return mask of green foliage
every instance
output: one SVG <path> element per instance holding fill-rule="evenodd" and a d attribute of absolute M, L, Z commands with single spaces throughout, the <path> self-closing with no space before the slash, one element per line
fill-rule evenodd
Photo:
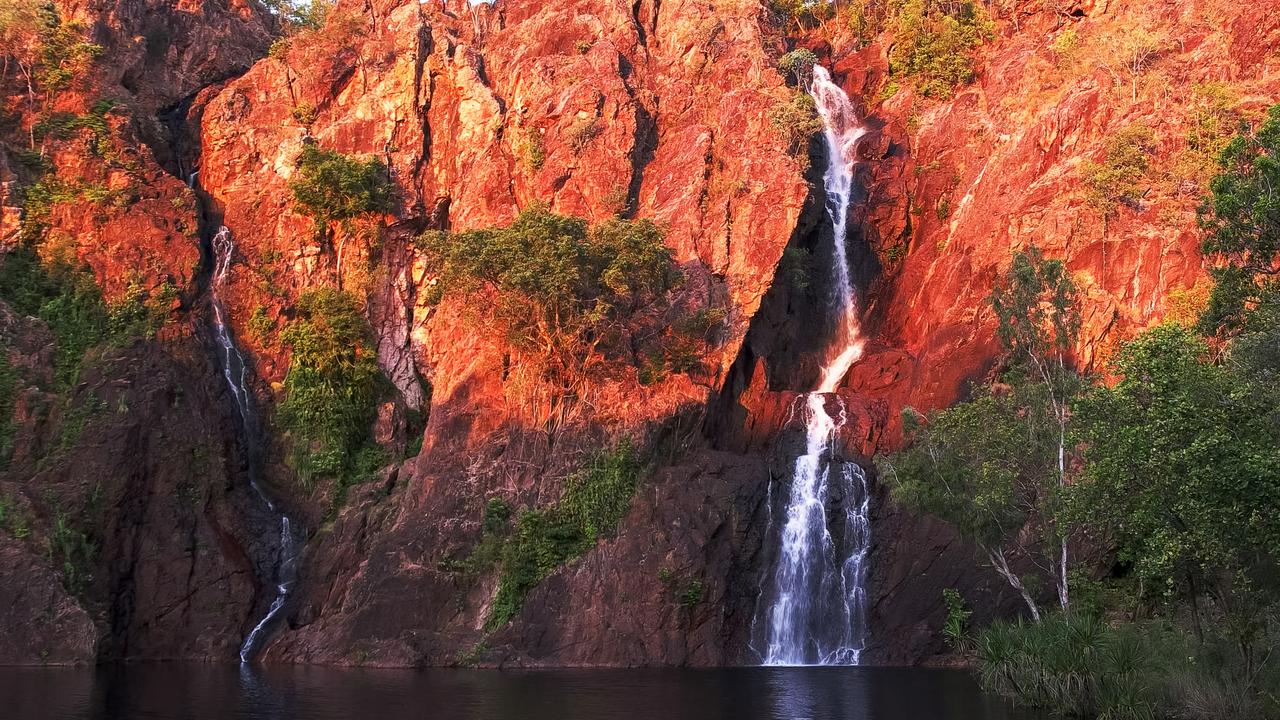
<path fill-rule="evenodd" d="M 285 397 L 279 406 L 278 421 L 292 440 L 294 449 L 292 461 L 300 477 L 310 486 L 318 475 L 337 478 L 339 495 L 352 482 L 368 476 L 369 468 L 376 458 L 362 452 L 374 417 L 381 376 L 362 305 L 350 294 L 329 287 L 303 292 L 296 304 L 297 317 L 281 332 L 281 341 L 291 350 L 290 367 L 284 383 Z"/>
<path fill-rule="evenodd" d="M 21 246 L 5 254 L 0 270 L 0 298 L 8 302 L 17 312 L 43 320 L 55 335 L 56 345 L 53 368 L 55 380 L 61 389 L 70 386 L 78 376 L 81 362 L 87 350 L 109 340 L 108 311 L 93 277 L 89 272 L 59 264 L 45 265 L 33 251 Z"/>
<path fill-rule="evenodd" d="M 1067 372 L 1066 355 L 1074 345 L 1080 325 L 1078 292 L 1070 275 L 1061 260 L 1047 260 L 1038 248 L 1034 246 L 1025 251 L 1015 253 L 1007 273 L 996 284 L 989 299 L 998 321 L 998 335 L 1012 362 L 1050 385 L 1062 395 L 1069 378 L 1055 378 L 1055 374 Z"/>
<path fill-rule="evenodd" d="M 253 310 L 247 324 L 247 329 L 250 337 L 260 345 L 267 346 L 271 344 L 276 325 L 275 320 L 268 315 L 265 306 L 258 305 Z"/>
<path fill-rule="evenodd" d="M 705 584 L 700 580 L 693 580 L 681 590 L 677 597 L 677 601 L 679 605 L 687 610 L 691 610 L 702 602 L 705 592 Z"/>
<path fill-rule="evenodd" d="M 590 456 L 583 467 L 565 479 L 558 512 L 579 528 L 585 537 L 593 539 L 611 532 L 624 517 L 629 508 L 641 466 L 639 459 L 629 440 L 624 439 L 608 452 L 599 452 Z"/>
<path fill-rule="evenodd" d="M 798 90 L 793 92 L 789 100 L 777 103 L 768 110 L 768 119 L 787 145 L 787 152 L 804 158 L 807 167 L 808 150 L 811 139 L 824 128 L 824 123 L 817 111 L 816 103 L 811 96 L 804 92 Z"/>
<path fill-rule="evenodd" d="M 177 288 L 167 281 L 153 295 L 136 282 L 130 284 L 122 298 L 108 306 L 108 325 L 111 336 L 119 340 L 137 338 L 152 339 L 164 325 L 178 296 Z"/>
<path fill-rule="evenodd" d="M 1135 206 L 1146 192 L 1143 183 L 1150 165 L 1150 157 L 1154 149 L 1154 132 L 1149 126 L 1135 123 L 1120 130 L 1107 142 L 1106 159 L 1102 163 L 1086 162 L 1081 165 L 1085 181 L 1090 190 L 1090 202 L 1105 214 L 1110 215 L 1121 205 Z"/>
<path fill-rule="evenodd" d="M 89 131 L 93 136 L 92 148 L 96 154 L 103 155 L 106 151 L 106 144 L 110 136 L 110 130 L 106 117 L 115 107 L 114 102 L 109 100 L 100 100 L 94 104 L 89 113 L 81 114 L 66 112 L 55 112 L 42 116 L 33 127 L 33 133 L 38 143 L 46 139 L 57 140 L 64 140 L 75 137 L 82 131 Z"/>
<path fill-rule="evenodd" d="M 546 160 L 546 152 L 541 132 L 536 128 L 525 128 L 522 132 L 518 150 L 528 168 L 535 172 L 542 168 Z"/>
<path fill-rule="evenodd" d="M 928 97 L 949 98 L 956 86 L 971 81 L 974 75 L 974 50 L 986 40 L 994 36 L 994 25 L 981 5 L 970 0 L 904 0 L 893 20 L 894 41 L 890 53 L 890 68 L 892 76 L 914 78 L 919 94 Z"/>
<path fill-rule="evenodd" d="M 54 520 L 49 532 L 47 550 L 50 561 L 62 571 L 64 586 L 74 595 L 82 594 L 92 580 L 91 568 L 97 554 L 97 547 L 87 534 L 63 513 L 59 511 L 55 513 Z"/>
<path fill-rule="evenodd" d="M 509 502 L 500 497 L 492 497 L 486 504 L 482 526 L 484 534 L 497 535 L 504 531 L 512 516 L 513 512 Z"/>
<path fill-rule="evenodd" d="M 778 275 L 794 293 L 803 293 L 809 289 L 815 268 L 815 261 L 811 252 L 807 249 L 788 245 L 784 250 L 780 261 Z"/>
<path fill-rule="evenodd" d="M 1055 614 L 1036 624 L 997 622 L 981 633 L 976 643 L 981 665 L 982 682 L 986 689 L 1006 696 L 1024 705 L 1049 709 L 1070 717 L 1094 717 L 1118 720 L 1154 720 L 1160 698 L 1157 689 L 1161 670 L 1158 665 L 1161 653 L 1144 634 L 1133 628 L 1115 630 L 1094 617 Z"/>
<path fill-rule="evenodd" d="M 954 525 L 963 535 L 986 547 L 999 547 L 1015 538 L 1040 500 L 1056 443 L 1055 435 L 1045 431 L 1041 398 L 983 391 L 979 396 L 948 409 L 931 413 L 925 423 L 910 409 L 904 411 L 903 420 L 911 445 L 879 463 L 895 501 L 914 511 L 935 515 Z M 1042 421 L 1028 425 L 1024 420 L 1028 414 Z"/>
<path fill-rule="evenodd" d="M 1069 65 L 1075 61 L 1080 44 L 1080 38 L 1077 29 L 1073 26 L 1069 26 L 1056 36 L 1050 46 L 1060 67 Z"/>
<path fill-rule="evenodd" d="M 1160 326 L 1124 346 L 1114 369 L 1122 378 L 1114 387 L 1096 387 L 1078 408 L 1088 470 L 1078 492 L 1078 513 L 1111 534 L 1120 552 L 1149 593 L 1171 598 L 1178 589 L 1214 588 L 1213 595 L 1226 600 L 1247 589 L 1260 564 L 1272 568 L 1280 554 L 1280 430 L 1274 422 L 1277 396 L 1209 361 L 1207 345 L 1182 326 Z"/>
<path fill-rule="evenodd" d="M 317 107 L 309 103 L 300 103 L 295 105 L 291 110 L 291 117 L 301 126 L 308 129 L 315 123 L 318 113 Z"/>
<path fill-rule="evenodd" d="M 954 588 L 947 588 L 942 591 L 946 612 L 943 629 L 943 634 L 950 646 L 954 648 L 964 647 L 967 637 L 968 622 L 972 612 L 966 605 L 958 590 Z"/>
<path fill-rule="evenodd" d="M 1211 271 L 1216 282 L 1203 323 L 1205 330 L 1234 332 L 1242 327 L 1247 310 L 1275 288 L 1275 264 L 1280 251 L 1280 199 L 1273 189 L 1280 186 L 1280 105 L 1271 108 L 1265 121 L 1255 133 L 1239 135 L 1226 145 L 1218 159 L 1220 171 L 1210 182 L 1211 197 L 1207 198 L 1200 211 L 1201 224 L 1206 233 L 1202 251 L 1218 263 Z"/>
<path fill-rule="evenodd" d="M 941 517 L 979 545 L 994 568 L 1020 593 L 1034 617 L 1040 611 L 1022 579 L 1011 573 L 1007 553 L 1047 557 L 1063 605 L 1068 600 L 1060 550 L 1070 529 L 1057 523 L 1067 482 L 1065 467 L 1070 406 L 1080 382 L 1065 360 L 1079 328 L 1078 299 L 1074 284 L 1060 261 L 1046 260 L 1035 247 L 1015 255 L 1007 273 L 995 285 L 990 300 L 998 321 L 998 332 L 1008 356 L 1002 384 L 976 390 L 973 399 L 931 414 L 924 423 L 911 409 L 904 411 L 904 428 L 911 445 L 878 463 L 896 501 L 911 509 Z M 1039 536 L 1026 532 L 1029 523 L 1038 524 Z"/>
<path fill-rule="evenodd" d="M 45 0 L 36 9 L 38 44 L 34 66 L 34 77 L 48 99 L 69 88 L 86 75 L 94 60 L 102 54 L 104 48 L 85 40 L 83 28 L 76 24 L 63 22 L 56 6 L 50 0 Z"/>
<path fill-rule="evenodd" d="M 642 466 L 631 443 L 624 439 L 612 448 L 593 454 L 580 470 L 566 479 L 561 500 L 557 505 L 545 510 L 523 510 L 517 517 L 514 530 L 501 548 L 499 587 L 485 625 L 487 632 L 502 627 L 516 615 L 528 593 L 557 568 L 589 550 L 599 538 L 613 532 L 628 510 Z M 485 516 L 486 537 L 494 537 L 490 526 L 498 526 L 501 515 L 509 517 L 510 509 L 505 504 L 495 509 L 491 499 Z"/>
<path fill-rule="evenodd" d="M 779 58 L 777 65 L 779 70 L 794 80 L 796 84 L 803 85 L 811 75 L 813 67 L 817 64 L 818 58 L 809 48 L 797 48 L 786 53 Z"/>
<path fill-rule="evenodd" d="M 314 145 L 307 145 L 299 157 L 298 176 L 289 183 L 299 211 L 314 218 L 320 231 L 330 222 L 353 219 L 367 214 L 389 212 L 392 208 L 392 189 L 386 166 L 376 158 L 359 161 L 333 151 L 322 150 Z"/>
<path fill-rule="evenodd" d="M 1203 166 L 1217 167 L 1217 159 L 1241 127 L 1242 117 L 1233 109 L 1237 99 L 1236 94 L 1224 83 L 1209 82 L 1195 85 L 1192 89 L 1192 102 L 1188 118 L 1189 129 L 1186 138 L 1188 150 L 1194 158 L 1197 172 Z"/>
<path fill-rule="evenodd" d="M 264 5 L 272 12 L 278 16 L 285 30 L 290 33 L 307 30 L 318 30 L 324 26 L 336 2 L 335 0 L 262 0 Z"/>
<path fill-rule="evenodd" d="M 570 389 L 583 380 L 585 372 L 610 360 L 627 359 L 664 350 L 673 318 L 667 294 L 681 279 L 658 228 L 649 220 L 627 221 L 615 218 L 589 228 L 585 220 L 553 214 L 539 205 L 522 212 L 509 227 L 483 229 L 460 233 L 429 232 L 420 237 L 417 246 L 438 275 L 429 302 L 438 302 L 446 295 L 482 299 L 483 318 L 504 330 L 513 346 L 533 356 L 551 379 Z"/>
<path fill-rule="evenodd" d="M 835 16 L 835 10 L 833 4 L 808 0 L 769 0 L 768 5 L 775 17 L 783 24 L 795 24 L 798 29 L 802 29 L 806 24 L 820 23 Z"/>
<path fill-rule="evenodd" d="M 21 376 L 10 360 L 8 347 L 0 342 L 0 470 L 6 469 L 13 450 L 15 428 L 13 417 Z M 0 512 L 0 526 L 4 523 L 3 512 Z M 0 502 L 5 499 L 0 495 Z"/>

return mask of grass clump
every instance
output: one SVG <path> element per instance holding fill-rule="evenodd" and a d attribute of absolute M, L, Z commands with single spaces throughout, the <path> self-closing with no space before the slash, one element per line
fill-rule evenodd
<path fill-rule="evenodd" d="M 599 538 L 612 533 L 628 511 L 642 467 L 634 448 L 629 440 L 622 440 L 616 446 L 594 453 L 582 468 L 566 479 L 560 503 L 546 509 L 525 509 L 516 516 L 514 528 L 509 528 L 510 508 L 504 504 L 497 507 L 491 499 L 485 513 L 485 538 L 503 538 L 498 560 L 500 564 L 499 586 L 485 625 L 486 631 L 493 631 L 507 624 L 518 612 L 528 592 L 559 567 L 589 550 Z"/>
<path fill-rule="evenodd" d="M 521 133 L 518 145 L 518 151 L 526 166 L 531 170 L 535 172 L 542 168 L 546 160 L 546 152 L 541 131 L 536 128 L 525 128 Z"/>
<path fill-rule="evenodd" d="M 1158 671 L 1153 650 L 1139 632 L 1131 628 L 1116 630 L 1093 616 L 1053 614 L 1038 623 L 995 623 L 978 636 L 977 643 L 983 686 L 1029 707 L 1050 708 L 1073 717 L 1105 717 L 1117 720 L 1148 720 L 1154 718 L 1158 699 L 1154 679 Z"/>

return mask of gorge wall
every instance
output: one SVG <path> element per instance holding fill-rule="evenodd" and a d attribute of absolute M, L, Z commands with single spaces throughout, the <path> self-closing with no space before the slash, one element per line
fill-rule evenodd
<path fill-rule="evenodd" d="M 276 45 L 277 21 L 253 0 L 68 0 L 57 5 L 104 48 L 91 86 L 65 96 L 61 109 L 81 113 L 110 96 L 108 154 L 83 132 L 47 145 L 58 176 L 115 190 L 113 202 L 62 197 L 50 207 L 47 236 L 89 267 L 108 300 L 175 287 L 168 322 L 155 337 L 106 350 L 59 395 L 48 372 L 56 344 L 44 323 L 0 306 L 0 337 L 17 372 L 11 461 L 1 475 L 0 567 L 19 581 L 0 588 L 0 661 L 30 663 L 161 657 L 230 658 L 269 602 L 273 525 L 246 488 L 247 458 L 207 335 L 208 240 L 220 224 L 235 234 L 237 250 L 220 296 L 251 364 L 261 407 L 280 399 L 290 355 L 277 336 L 305 289 L 336 285 L 365 299 L 380 367 L 392 384 L 374 434 L 396 461 L 335 505 L 332 487 L 305 487 L 289 468 L 279 437 L 269 443 L 265 482 L 308 530 L 302 570 L 284 622 L 263 649 L 265 660 L 343 664 L 708 665 L 755 662 L 749 642 L 760 580 L 770 561 L 765 518 L 772 481 L 784 479 L 804 437 L 788 415 L 797 393 L 812 388 L 825 327 L 818 310 L 822 271 L 804 288 L 788 280 L 787 249 L 808 249 L 823 263 L 821 163 L 790 150 L 768 115 L 794 93 L 775 64 L 793 43 L 813 48 L 868 118 L 849 246 L 870 346 L 839 388 L 853 415 L 843 441 L 861 463 L 901 442 L 900 409 L 945 407 L 990 370 L 999 353 L 986 297 L 1012 251 L 1033 244 L 1066 261 L 1088 299 L 1077 360 L 1095 368 L 1117 342 L 1177 311 L 1205 287 L 1194 214 L 1205 183 L 1205 161 L 1187 141 L 1210 112 L 1248 119 L 1277 99 L 1280 3 L 997 2 L 994 37 L 979 48 L 975 80 L 944 100 L 926 98 L 889 70 L 892 33 L 861 39 L 837 22 L 789 38 L 754 0 L 498 1 L 494 6 L 396 0 L 340 0 L 324 28 Z M 556 406 L 511 368 L 520 354 L 458 301 L 428 302 L 435 273 L 412 243 L 419 232 L 500 226 L 535 204 L 598 222 L 617 215 L 658 221 L 684 275 L 679 304 L 724 312 L 688 369 L 649 383 L 634 369 L 593 381 L 572 409 Z M 652 463 L 617 531 L 536 585 L 509 625 L 485 631 L 498 578 L 455 568 L 482 540 L 486 501 L 499 496 L 517 508 L 549 505 L 588 452 L 626 435 Z M 913 664 L 941 657 L 942 588 L 958 587 L 982 620 L 1015 610 L 1013 595 L 944 524 L 898 512 L 881 489 L 873 505 L 868 662 Z M 392 212 L 333 228 L 324 243 L 288 188 L 305 144 L 385 162 L 395 192 Z M 1101 208 L 1085 178 L 1120 130 L 1147 127 L 1150 162 L 1138 197 Z M 17 115 L 0 154 L 0 241 L 19 245 L 26 113 L 21 88 L 5 87 Z M 1136 27 L 1158 39 L 1139 72 L 1126 73 L 1113 52 Z M 73 519 L 92 548 L 74 577 L 57 548 Z"/>

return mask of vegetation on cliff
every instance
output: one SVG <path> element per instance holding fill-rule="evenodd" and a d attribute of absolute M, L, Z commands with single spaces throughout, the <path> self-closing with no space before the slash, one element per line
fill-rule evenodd
<path fill-rule="evenodd" d="M 386 166 L 379 160 L 372 157 L 362 161 L 308 144 L 298 158 L 298 176 L 289 184 L 299 211 L 315 219 L 318 236 L 324 236 L 330 223 L 349 221 L 365 215 L 389 212 L 391 208 L 391 187 Z"/>
<path fill-rule="evenodd" d="M 538 205 L 523 211 L 510 226 L 453 233 L 429 232 L 419 237 L 417 247 L 434 272 L 428 301 L 434 304 L 449 296 L 472 299 L 477 321 L 494 322 L 510 343 L 550 381 L 571 394 L 582 391 L 589 376 L 622 362 L 656 375 L 686 370 L 690 361 L 687 342 L 705 338 L 717 321 L 713 313 L 685 313 L 673 303 L 671 293 L 682 280 L 658 227 L 650 221 L 613 219 L 591 226 L 582 218 L 557 215 Z"/>
<path fill-rule="evenodd" d="M 1280 230 L 1268 188 L 1277 180 L 1274 157 L 1280 150 L 1280 108 L 1257 130 L 1227 144 L 1202 214 L 1206 252 L 1218 260 L 1214 293 L 1198 324 L 1210 337 L 1173 322 L 1148 330 L 1124 345 L 1109 363 L 1114 384 L 1074 376 L 1061 353 L 1055 363 L 1032 362 L 1035 368 L 1059 368 L 1063 380 L 1043 383 L 1043 394 L 1028 393 L 1028 375 L 1017 371 L 1018 345 L 1005 330 L 1010 307 L 1032 337 L 1054 337 L 1068 331 L 1078 301 L 1073 292 L 992 294 L 1009 359 L 997 382 L 974 392 L 974 398 L 916 423 L 913 446 L 881 462 L 896 499 L 946 519 L 987 550 L 1008 547 L 1024 568 L 1040 566 L 1058 583 L 1061 614 L 1042 619 L 1033 599 L 1037 576 L 1016 576 L 1007 563 L 992 561 L 1011 584 L 1023 592 L 1035 624 L 998 624 L 980 634 L 975 643 L 987 685 L 1027 703 L 1081 715 L 1120 718 L 1179 717 L 1262 717 L 1274 704 L 1280 676 L 1268 662 L 1279 641 L 1277 593 L 1280 589 L 1280 398 L 1280 355 L 1274 351 L 1280 309 L 1272 278 L 1280 253 Z M 1090 576 L 1094 563 L 1076 563 L 1073 596 L 1066 593 L 1066 540 L 1110 559 L 1111 573 Z M 1053 261 L 1018 255 L 1002 288 L 1015 287 L 1031 266 L 1069 286 L 1070 280 Z"/>
<path fill-rule="evenodd" d="M 278 420 L 292 446 L 291 465 L 309 488 L 321 477 L 334 478 L 333 506 L 341 506 L 348 486 L 368 474 L 379 458 L 369 456 L 377 451 L 369 446 L 369 435 L 382 378 L 361 303 L 351 294 L 331 288 L 321 288 L 302 293 L 295 306 L 297 317 L 282 330 L 281 341 L 291 351 L 289 370 L 284 383 L 285 395 L 278 408 Z"/>
<path fill-rule="evenodd" d="M 519 611 L 527 594 L 560 566 L 584 554 L 601 538 L 612 534 L 629 509 L 643 465 L 630 440 L 624 438 L 612 446 L 591 453 L 577 470 L 563 479 L 561 496 L 558 502 L 548 507 L 514 511 L 506 500 L 496 497 L 489 500 L 485 508 L 481 540 L 466 559 L 449 567 L 473 575 L 487 572 L 496 566 L 499 574 L 498 588 L 485 623 L 485 631 L 492 632 L 507 624 Z"/>

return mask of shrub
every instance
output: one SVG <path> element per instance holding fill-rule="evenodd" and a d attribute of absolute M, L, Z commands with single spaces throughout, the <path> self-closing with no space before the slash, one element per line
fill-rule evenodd
<path fill-rule="evenodd" d="M 529 169 L 536 172 L 542 168 L 546 159 L 546 153 L 541 132 L 536 128 L 531 127 L 522 130 L 518 151 L 523 158 L 524 162 Z"/>
<path fill-rule="evenodd" d="M 97 553 L 97 547 L 83 530 L 75 525 L 65 514 L 57 512 L 49 532 L 47 549 L 50 560 L 62 570 L 64 584 L 68 591 L 74 595 L 81 594 L 92 580 L 91 567 Z"/>
<path fill-rule="evenodd" d="M 37 254 L 27 247 L 19 247 L 5 254 L 0 270 L 0 297 L 9 303 L 17 312 L 38 318 L 46 323 L 56 338 L 53 371 L 55 382 L 60 389 L 74 384 L 79 374 L 81 362 L 87 350 L 111 339 L 108 310 L 92 274 L 85 270 L 60 263 L 43 264 Z"/>
<path fill-rule="evenodd" d="M 824 123 L 817 111 L 816 103 L 811 96 L 801 91 L 795 91 L 789 100 L 778 102 L 768 111 L 768 119 L 787 145 L 787 151 L 792 154 L 802 156 L 807 164 L 809 142 L 815 134 L 823 130 Z"/>
<path fill-rule="evenodd" d="M 318 111 L 316 107 L 309 103 L 299 103 L 291 108 L 291 116 L 297 123 L 305 128 L 310 129 L 317 119 Z"/>
<path fill-rule="evenodd" d="M 521 213 L 510 226 L 457 233 L 428 232 L 419 238 L 418 247 L 439 276 L 427 301 L 435 304 L 447 295 L 485 299 L 477 313 L 506 332 L 511 344 L 528 354 L 551 378 L 567 389 L 577 387 L 591 368 L 657 348 L 671 335 L 672 309 L 667 294 L 680 280 L 659 229 L 649 220 L 628 221 L 614 218 L 590 228 L 584 219 L 557 215 L 538 205 Z"/>
<path fill-rule="evenodd" d="M 299 211 L 315 219 L 319 232 L 332 221 L 348 220 L 371 213 L 384 213 L 392 210 L 392 191 L 386 166 L 376 158 L 359 161 L 336 152 L 324 150 L 309 144 L 299 157 L 298 177 L 289 183 Z"/>
<path fill-rule="evenodd" d="M 583 153 L 589 145 L 602 132 L 596 117 L 577 117 L 570 125 L 566 131 L 566 135 L 569 146 L 575 155 Z"/>
<path fill-rule="evenodd" d="M 693 580 L 680 591 L 677 600 L 679 605 L 687 610 L 690 610 L 698 605 L 703 599 L 705 592 L 705 584 L 700 580 Z"/>
<path fill-rule="evenodd" d="M 303 481 L 310 485 L 319 474 L 338 478 L 340 490 L 357 476 L 366 474 L 358 461 L 370 459 L 356 456 L 366 441 L 375 411 L 380 375 L 368 328 L 359 302 L 348 293 L 328 288 L 321 288 L 301 294 L 296 305 L 298 317 L 281 332 L 281 340 L 291 351 L 290 366 L 284 383 L 285 397 L 279 407 L 279 421 L 294 442 L 293 464 Z"/>
<path fill-rule="evenodd" d="M 9 348 L 0 342 L 0 470 L 7 468 L 9 459 L 12 452 L 15 427 L 13 421 L 16 398 L 21 378 L 18 372 L 9 360 Z M 0 527 L 4 524 L 4 511 L 0 505 Z M 5 499 L 0 496 L 0 503 Z"/>
<path fill-rule="evenodd" d="M 817 56 L 807 48 L 798 48 L 788 52 L 781 56 L 778 62 L 778 67 L 780 71 L 794 79 L 796 83 L 802 85 L 806 82 L 818 60 Z"/>
<path fill-rule="evenodd" d="M 1090 191 L 1090 202 L 1105 214 L 1112 214 L 1121 204 L 1132 205 L 1138 203 L 1145 192 L 1142 182 L 1149 168 L 1150 155 L 1154 148 L 1154 132 L 1149 126 L 1136 124 L 1124 128 L 1115 133 L 1107 143 L 1105 160 L 1101 163 L 1085 162 L 1082 167 L 1085 181 Z"/>
<path fill-rule="evenodd" d="M 794 24 L 799 31 L 806 25 L 831 19 L 835 14 L 834 4 L 809 0 L 769 0 L 769 7 L 779 21 L 784 24 Z"/>
<path fill-rule="evenodd" d="M 891 0 L 846 0 L 840 10 L 845 22 L 861 42 L 865 44 L 870 41 L 882 31 L 889 18 L 892 4 Z"/>
<path fill-rule="evenodd" d="M 324 26 L 329 14 L 335 5 L 335 0 L 263 0 L 264 5 L 279 17 L 286 31 L 295 32 L 302 30 L 318 30 Z"/>
<path fill-rule="evenodd" d="M 247 324 L 249 336 L 260 345 L 266 346 L 270 344 L 275 327 L 275 320 L 268 315 L 265 307 L 259 304 L 253 310 Z"/>
<path fill-rule="evenodd" d="M 177 297 L 177 288 L 167 281 L 153 295 L 137 283 L 132 283 L 127 289 L 123 297 L 108 307 L 108 323 L 111 335 L 119 339 L 143 338 L 148 339 L 154 338 L 167 319 Z"/>
<path fill-rule="evenodd" d="M 891 75 L 915 78 L 919 94 L 928 97 L 945 98 L 950 96 L 957 85 L 971 81 L 974 75 L 973 52 L 982 42 L 993 37 L 993 24 L 981 6 L 969 0 L 905 0 L 894 19 L 894 43 L 890 52 Z"/>
<path fill-rule="evenodd" d="M 1103 717 L 1119 720 L 1152 720 L 1159 699 L 1155 691 L 1157 671 L 1153 650 L 1135 629 L 1116 630 L 1090 616 L 1052 615 L 1037 623 L 995 623 L 980 634 L 977 643 L 982 683 L 987 690 L 1006 696 L 1023 705 L 1050 709 L 1070 716 Z"/>
<path fill-rule="evenodd" d="M 946 610 L 946 615 L 943 627 L 943 635 L 951 647 L 959 649 L 965 644 L 968 622 L 972 612 L 965 604 L 959 592 L 954 588 L 945 588 L 942 593 Z"/>

